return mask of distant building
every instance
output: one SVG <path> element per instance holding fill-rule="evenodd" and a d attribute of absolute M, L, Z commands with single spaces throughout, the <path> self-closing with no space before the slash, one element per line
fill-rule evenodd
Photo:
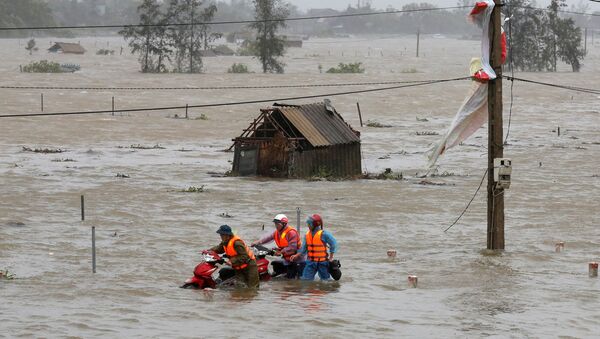
<path fill-rule="evenodd" d="M 84 54 L 86 51 L 80 44 L 72 43 L 56 42 L 53 46 L 48 49 L 48 51 L 54 53 L 75 54 Z"/>
<path fill-rule="evenodd" d="M 261 113 L 239 137 L 233 140 L 235 149 L 232 174 L 242 176 L 261 176 L 299 178 L 325 174 L 337 177 L 346 177 L 360 175 L 362 171 L 360 133 L 347 124 L 342 117 L 326 99 L 325 102 L 305 105 L 274 104 L 271 108 L 262 109 Z"/>

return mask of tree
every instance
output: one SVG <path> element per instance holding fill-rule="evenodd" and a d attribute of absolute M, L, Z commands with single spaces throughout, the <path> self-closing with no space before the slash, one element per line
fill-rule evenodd
<path fill-rule="evenodd" d="M 30 55 L 32 55 L 32 52 L 35 50 L 37 50 L 36 45 L 35 38 L 34 40 L 33 38 L 29 40 L 25 49 L 28 50 Z"/>
<path fill-rule="evenodd" d="M 511 7 L 505 9 L 507 17 L 511 17 L 508 28 L 510 43 L 509 57 L 512 61 L 514 68 L 526 71 L 555 71 L 558 58 L 570 65 L 575 72 L 580 70 L 582 60 L 585 54 L 581 47 L 581 29 L 575 26 L 572 19 L 562 19 L 558 14 L 560 7 L 565 7 L 564 0 L 552 0 L 547 11 L 534 9 L 534 3 L 529 0 L 513 0 Z"/>
<path fill-rule="evenodd" d="M 161 25 L 166 23 L 166 19 L 160 10 L 160 6 L 157 0 L 144 0 L 137 10 L 140 17 L 140 24 L 143 25 L 138 27 L 128 26 L 119 32 L 127 40 L 129 40 L 129 45 L 132 49 L 132 53 L 140 53 L 139 59 L 142 72 L 146 73 L 151 72 L 166 72 L 165 61 L 169 59 L 170 49 L 166 41 L 166 27 Z"/>
<path fill-rule="evenodd" d="M 208 49 L 211 42 L 217 39 L 221 35 L 210 32 L 210 26 L 208 22 L 212 21 L 217 10 L 217 8 L 213 3 L 203 9 L 204 1 L 200 0 L 171 0 L 167 11 L 170 23 L 183 24 L 182 25 L 170 28 L 168 32 L 171 45 L 175 50 L 174 72 L 179 72 L 200 73 L 203 67 L 202 56 L 202 49 Z"/>
<path fill-rule="evenodd" d="M 289 16 L 289 9 L 283 5 L 281 0 L 253 0 L 255 8 L 255 18 L 257 22 L 252 23 L 249 27 L 257 31 L 257 37 L 255 49 L 256 55 L 261 62 L 264 73 L 271 72 L 284 73 L 284 64 L 276 58 L 284 56 L 285 48 L 283 39 L 276 35 L 278 29 L 286 27 L 285 19 Z"/>

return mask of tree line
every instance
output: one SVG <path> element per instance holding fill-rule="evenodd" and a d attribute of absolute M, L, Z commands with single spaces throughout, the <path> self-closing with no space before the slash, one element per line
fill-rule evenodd
<path fill-rule="evenodd" d="M 203 52 L 210 49 L 214 41 L 221 37 L 220 33 L 213 32 L 210 24 L 218 10 L 217 6 L 211 1 L 198 0 L 170 0 L 163 5 L 156 0 L 144 0 L 137 9 L 139 16 L 139 26 L 128 26 L 119 32 L 126 39 L 134 54 L 138 54 L 142 72 L 147 73 L 177 72 L 182 73 L 201 73 L 203 66 L 202 58 Z M 282 0 L 253 0 L 256 22 L 249 25 L 249 29 L 256 30 L 257 40 L 251 43 L 250 49 L 261 62 L 264 72 L 272 72 L 283 73 L 284 65 L 279 59 L 284 53 L 284 41 L 277 34 L 278 30 L 286 27 L 285 21 L 280 21 L 288 17 L 289 10 Z"/>

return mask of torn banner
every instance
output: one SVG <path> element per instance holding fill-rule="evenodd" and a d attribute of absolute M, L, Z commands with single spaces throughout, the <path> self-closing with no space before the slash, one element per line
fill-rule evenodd
<path fill-rule="evenodd" d="M 488 120 L 488 86 L 487 82 L 496 78 L 496 74 L 491 66 L 489 61 L 490 53 L 489 24 L 491 17 L 492 11 L 495 5 L 493 1 L 489 0 L 481 2 L 477 2 L 469 15 L 469 20 L 480 27 L 482 30 L 482 57 L 472 59 L 470 73 L 474 80 L 467 96 L 457 113 L 450 127 L 439 143 L 432 148 L 429 153 L 429 167 L 434 166 L 438 159 L 446 150 L 459 144 L 478 130 Z M 506 56 L 506 37 L 504 33 L 502 35 L 502 63 L 504 63 Z"/>

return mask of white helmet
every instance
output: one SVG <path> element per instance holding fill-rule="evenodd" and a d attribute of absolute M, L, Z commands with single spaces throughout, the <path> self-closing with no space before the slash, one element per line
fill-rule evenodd
<path fill-rule="evenodd" d="M 283 224 L 287 224 L 289 220 L 288 219 L 286 215 L 282 214 L 279 214 L 274 217 L 273 222 L 279 222 Z"/>

